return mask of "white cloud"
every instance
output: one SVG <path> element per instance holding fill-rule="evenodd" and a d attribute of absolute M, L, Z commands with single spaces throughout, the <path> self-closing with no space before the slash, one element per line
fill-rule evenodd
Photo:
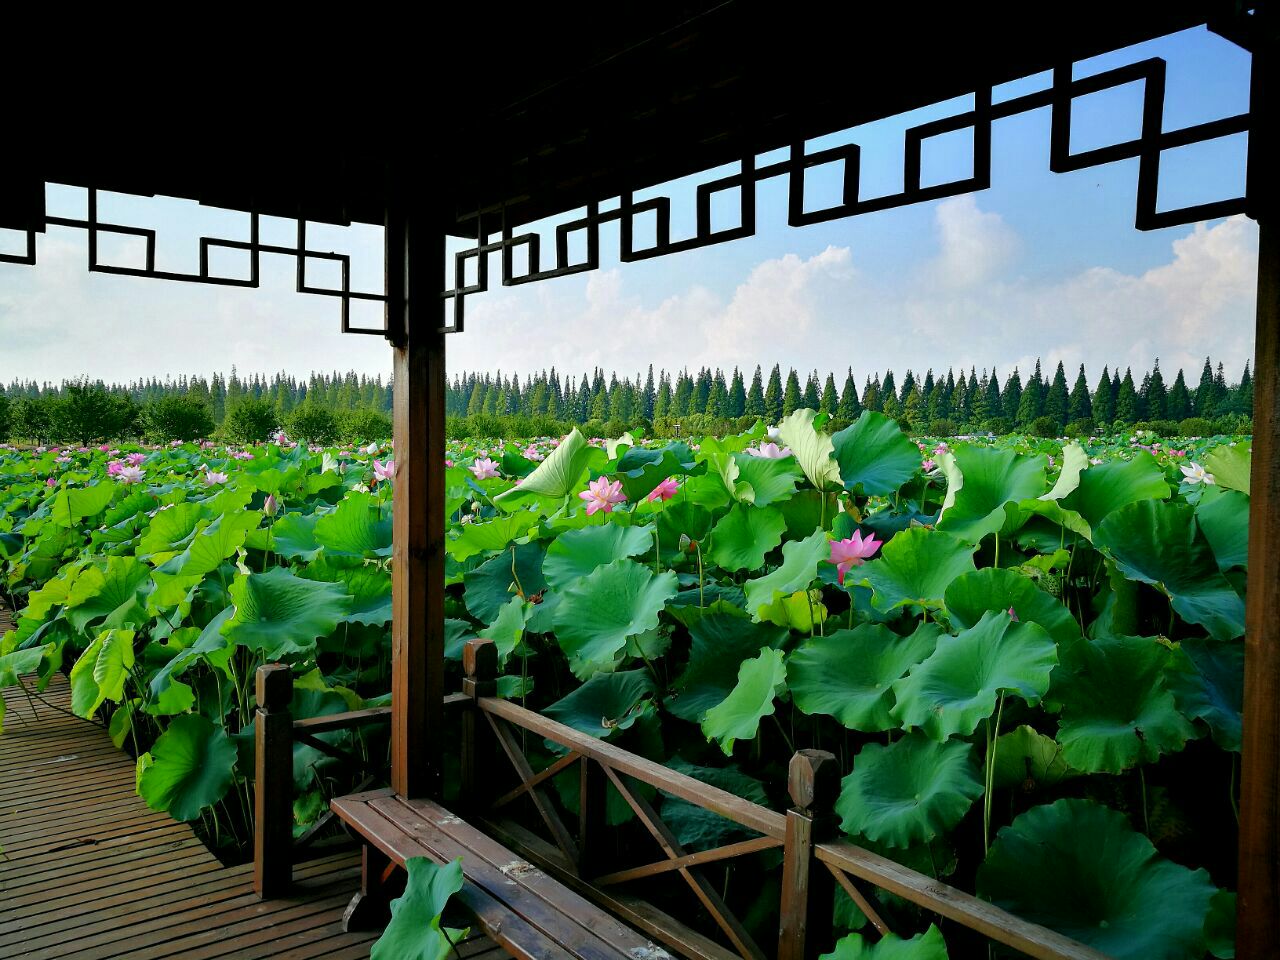
<path fill-rule="evenodd" d="M 973 194 L 967 194 L 943 201 L 936 207 L 935 222 L 939 248 L 939 255 L 926 266 L 925 275 L 941 286 L 955 288 L 971 288 L 998 276 L 1016 256 L 1020 245 L 1016 234 L 997 213 L 980 210 Z"/>

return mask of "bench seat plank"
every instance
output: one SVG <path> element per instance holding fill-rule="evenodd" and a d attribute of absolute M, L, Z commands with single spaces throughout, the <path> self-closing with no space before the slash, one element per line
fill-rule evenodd
<path fill-rule="evenodd" d="M 427 856 L 441 864 L 461 856 L 465 883 L 457 897 L 487 933 L 513 955 L 524 960 L 661 960 L 666 954 L 638 934 L 438 805 L 425 801 L 401 799 L 390 790 L 376 790 L 336 799 L 330 804 L 335 814 L 400 866 L 413 856 Z"/>

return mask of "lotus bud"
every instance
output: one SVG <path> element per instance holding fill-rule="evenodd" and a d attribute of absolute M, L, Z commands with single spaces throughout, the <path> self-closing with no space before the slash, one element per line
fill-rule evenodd
<path fill-rule="evenodd" d="M 269 517 L 273 517 L 278 513 L 279 505 L 277 500 L 274 494 L 269 494 L 265 500 L 263 509 L 265 514 Z"/>

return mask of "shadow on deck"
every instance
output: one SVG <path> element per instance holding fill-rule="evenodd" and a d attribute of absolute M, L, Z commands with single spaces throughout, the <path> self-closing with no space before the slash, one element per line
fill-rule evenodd
<path fill-rule="evenodd" d="M 359 852 L 346 851 L 297 865 L 289 896 L 262 902 L 252 892 L 253 864 L 225 868 L 187 826 L 149 809 L 134 791 L 134 765 L 100 727 L 69 715 L 69 685 L 58 675 L 40 700 L 29 700 L 19 688 L 4 690 L 7 707 L 6 728 L 0 743 L 0 958 L 102 960 L 106 958 L 249 958 L 357 960 L 368 957 L 374 933 L 343 933 L 340 923 L 343 908 L 359 884 Z M 462 952 L 487 953 L 492 944 L 478 942 Z"/>

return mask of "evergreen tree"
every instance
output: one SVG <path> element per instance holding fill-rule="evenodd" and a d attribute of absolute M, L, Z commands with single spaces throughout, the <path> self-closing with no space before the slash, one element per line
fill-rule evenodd
<path fill-rule="evenodd" d="M 1180 421 L 1190 416 L 1191 404 L 1190 395 L 1186 385 L 1183 371 L 1179 368 L 1174 382 L 1168 392 L 1166 417 L 1171 420 Z"/>
<path fill-rule="evenodd" d="M 811 372 L 806 381 L 802 402 L 803 407 L 817 411 L 820 403 L 820 384 L 816 370 Z"/>
<path fill-rule="evenodd" d="M 665 418 L 669 415 L 672 397 L 670 380 L 664 372 L 660 379 L 654 403 L 653 419 Z"/>
<path fill-rule="evenodd" d="M 1216 399 L 1213 371 L 1208 357 L 1206 357 L 1198 386 L 1193 399 L 1193 415 L 1198 417 L 1207 418 L 1213 416 Z"/>
<path fill-rule="evenodd" d="M 742 417 L 746 411 L 746 396 L 742 374 L 735 365 L 729 390 L 727 415 L 734 418 Z"/>
<path fill-rule="evenodd" d="M 775 364 L 771 371 L 764 397 L 765 416 L 771 424 L 775 424 L 783 417 L 784 395 L 779 365 Z"/>
<path fill-rule="evenodd" d="M 985 407 L 984 420 L 1003 415 L 1003 399 L 999 385 L 998 376 L 994 367 L 985 388 Z"/>
<path fill-rule="evenodd" d="M 1139 414 L 1137 393 L 1131 371 L 1128 367 L 1116 395 L 1115 421 L 1130 426 L 1137 422 Z"/>
<path fill-rule="evenodd" d="M 912 370 L 908 369 L 903 379 L 899 392 L 899 401 L 905 405 L 906 400 L 912 390 L 916 385 L 916 381 Z"/>
<path fill-rule="evenodd" d="M 654 409 L 656 401 L 656 395 L 653 365 L 649 363 L 648 370 L 642 397 L 643 407 L 641 414 L 644 418 L 652 420 L 654 416 Z"/>
<path fill-rule="evenodd" d="M 1234 411 L 1249 417 L 1253 417 L 1253 404 L 1254 386 L 1249 364 L 1247 360 L 1240 381 L 1233 393 L 1232 404 Z"/>
<path fill-rule="evenodd" d="M 1143 398 L 1145 402 L 1145 415 L 1148 420 L 1162 420 L 1167 419 L 1168 398 L 1167 391 L 1159 365 L 1159 361 L 1156 357 L 1153 368 L 1147 377 Z"/>
<path fill-rule="evenodd" d="M 1092 417 L 1092 404 L 1085 371 L 1085 366 L 1081 364 L 1068 400 L 1068 410 L 1067 417 L 1069 423 L 1087 419 Z"/>
<path fill-rule="evenodd" d="M 761 367 L 757 364 L 753 377 L 751 385 L 746 397 L 744 408 L 745 414 L 762 419 L 766 414 L 766 410 Z"/>
<path fill-rule="evenodd" d="M 839 397 L 836 390 L 833 374 L 829 373 L 825 382 L 820 402 L 819 410 L 828 414 L 835 417 L 839 403 Z"/>
<path fill-rule="evenodd" d="M 704 367 L 700 371 L 694 383 L 694 389 L 690 404 L 690 414 L 705 413 L 712 386 L 712 375 L 710 370 Z"/>
<path fill-rule="evenodd" d="M 861 412 L 861 407 L 850 367 L 844 383 L 836 413 L 837 418 L 843 422 L 850 423 L 857 419 Z"/>
<path fill-rule="evenodd" d="M 796 372 L 793 367 L 789 372 L 783 397 L 782 416 L 788 416 L 803 405 L 803 398 Z"/>
<path fill-rule="evenodd" d="M 876 412 L 882 412 L 882 405 L 880 400 L 878 379 L 874 383 L 869 376 L 865 383 L 862 397 L 862 401 L 864 409 Z"/>
<path fill-rule="evenodd" d="M 1019 371 L 1016 366 L 1006 382 L 1002 396 L 1002 414 L 1011 422 L 1016 422 L 1023 392 L 1022 384 Z"/>
<path fill-rule="evenodd" d="M 1059 361 L 1051 385 L 1046 395 L 1044 409 L 1044 414 L 1053 418 L 1060 432 L 1064 427 L 1067 421 L 1069 410 L 1069 393 L 1063 363 Z"/>
<path fill-rule="evenodd" d="M 1105 366 L 1092 398 L 1093 412 L 1096 421 L 1100 424 L 1110 424 L 1115 418 L 1115 393 L 1113 389 L 1108 367 Z"/>
<path fill-rule="evenodd" d="M 894 375 L 892 370 L 888 370 L 883 380 L 877 384 L 877 393 L 882 399 L 882 405 L 890 394 L 897 397 L 896 385 Z"/>

